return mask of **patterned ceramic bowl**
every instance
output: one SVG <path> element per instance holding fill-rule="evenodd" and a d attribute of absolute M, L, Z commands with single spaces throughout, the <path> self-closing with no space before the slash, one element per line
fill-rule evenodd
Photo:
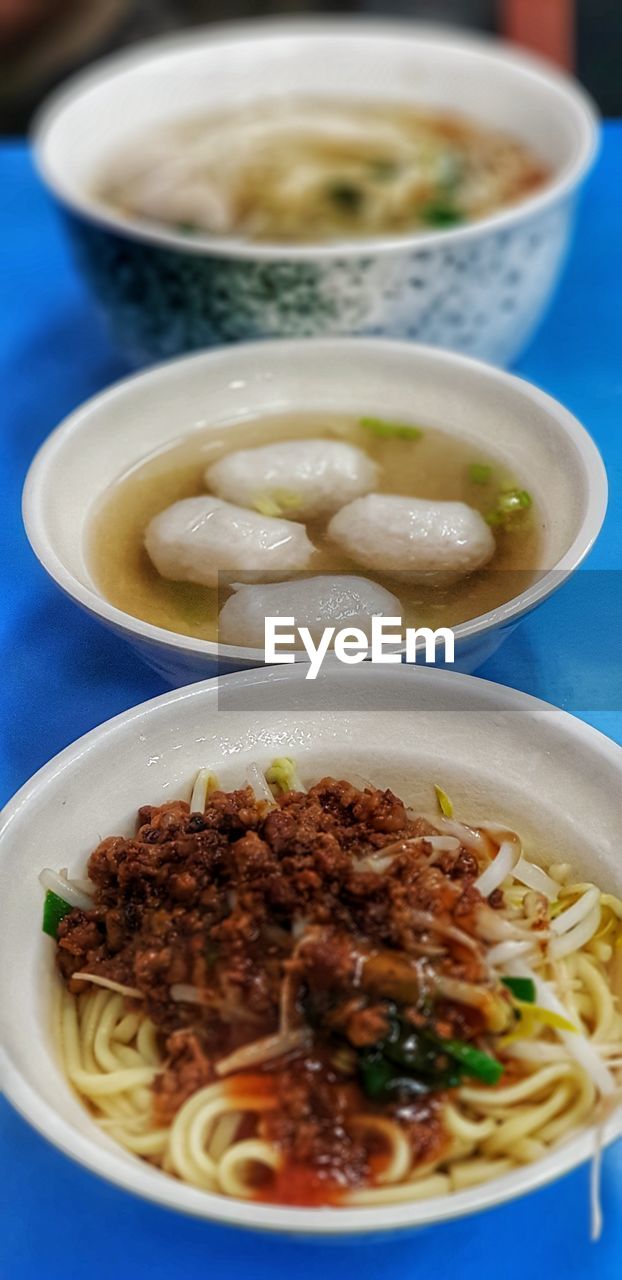
<path fill-rule="evenodd" d="M 486 39 L 449 35 L 420 26 L 323 19 L 218 28 L 138 47 L 95 66 L 60 90 L 43 110 L 35 131 L 35 151 L 40 173 L 62 206 L 78 261 L 130 363 L 138 364 L 214 344 L 274 336 L 304 337 L 329 333 L 403 337 L 451 348 L 502 364 L 512 361 L 539 321 L 559 274 L 571 228 L 577 191 L 596 153 L 597 127 L 593 105 L 573 82 L 537 60 Z M 552 171 L 551 180 L 535 194 L 480 221 L 451 229 L 322 245 L 287 246 L 188 236 L 126 218 L 97 200 L 93 189 L 102 171 L 131 138 L 165 121 L 289 92 L 312 97 L 380 99 L 454 109 L 513 134 L 535 149 Z"/>

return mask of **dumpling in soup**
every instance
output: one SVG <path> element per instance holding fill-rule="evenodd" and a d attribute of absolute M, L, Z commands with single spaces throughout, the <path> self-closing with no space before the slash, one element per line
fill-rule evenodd
<path fill-rule="evenodd" d="M 195 583 L 210 587 L 218 586 L 220 572 L 235 577 L 247 571 L 255 578 L 260 575 L 266 580 L 275 579 L 308 567 L 315 550 L 302 525 L 283 519 L 269 517 L 223 501 L 211 495 L 201 495 L 176 502 L 151 520 L 145 532 L 145 547 L 157 571 L 165 578 Z"/>
<path fill-rule="evenodd" d="M 208 467 L 205 476 L 206 484 L 220 497 L 272 515 L 285 515 L 292 519 L 309 519 L 334 513 L 340 506 L 372 490 L 379 478 L 379 467 L 363 450 L 349 443 L 313 438 L 274 443 L 230 453 Z"/>
<path fill-rule="evenodd" d="M 386 572 L 396 572 L 407 582 L 427 582 L 436 574 L 443 584 L 448 584 L 484 566 L 495 552 L 495 541 L 491 530 L 479 512 L 462 502 L 411 498 L 388 494 L 368 494 L 343 507 L 332 519 L 328 527 L 328 536 L 354 560 L 365 567 Z"/>
<path fill-rule="evenodd" d="M 333 625 L 338 629 L 348 626 L 360 628 L 370 638 L 372 615 L 402 617 L 402 605 L 397 597 L 378 584 L 365 578 L 351 575 L 320 575 L 267 585 L 235 586 L 235 593 L 226 602 L 219 615 L 219 643 L 263 648 L 265 641 L 265 617 L 295 617 L 296 627 L 307 626 L 315 643 L 319 641 L 325 627 Z"/>

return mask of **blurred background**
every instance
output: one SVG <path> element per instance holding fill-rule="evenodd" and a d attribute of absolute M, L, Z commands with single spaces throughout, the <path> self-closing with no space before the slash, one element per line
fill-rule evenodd
<path fill-rule="evenodd" d="M 596 99 L 604 115 L 622 115 L 622 0 L 371 0 L 342 0 L 307 3 L 303 0 L 0 0 L 0 132 L 5 135 L 24 133 L 40 99 L 64 77 L 100 56 L 140 39 L 173 32 L 216 21 L 284 15 L 333 12 L 406 17 L 497 33 L 540 52 L 577 74 Z"/>

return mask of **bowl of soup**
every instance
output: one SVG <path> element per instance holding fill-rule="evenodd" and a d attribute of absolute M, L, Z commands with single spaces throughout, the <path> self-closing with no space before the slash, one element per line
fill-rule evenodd
<path fill-rule="evenodd" d="M 353 338 L 257 343 L 186 357 L 129 378 L 79 408 L 47 440 L 32 463 L 22 499 L 26 529 L 34 551 L 52 578 L 81 605 L 125 637 L 164 678 L 176 684 L 265 662 L 265 619 L 292 619 L 318 642 L 324 629 L 354 627 L 367 636 L 376 619 L 394 619 L 405 630 L 452 631 L 457 668 L 472 671 L 500 644 L 520 618 L 557 588 L 585 557 L 600 529 L 606 506 L 606 474 L 596 447 L 580 423 L 546 394 L 505 372 L 455 354 L 405 343 Z M 298 630 L 288 659 L 307 660 Z M 440 635 L 435 660 L 445 660 Z"/>
<path fill-rule="evenodd" d="M 555 286 L 571 230 L 577 193 L 595 155 L 597 128 L 593 106 L 576 83 L 540 61 L 493 40 L 438 32 L 415 24 L 318 19 L 214 28 L 140 46 L 96 65 L 60 89 L 40 113 L 34 139 L 38 170 L 60 205 L 79 263 L 127 359 L 138 364 L 214 344 L 259 338 L 353 333 L 415 339 L 506 364 L 530 337 Z"/>
<path fill-rule="evenodd" d="M 246 672 L 166 694 L 99 727 L 47 764 L 6 808 L 0 828 L 0 990 L 3 1014 L 0 1080 L 4 1094 L 26 1119 L 70 1157 L 127 1191 L 200 1218 L 261 1230 L 335 1237 L 411 1228 L 484 1210 L 556 1180 L 620 1135 L 622 885 L 618 844 L 621 747 L 558 709 L 498 685 L 437 670 L 367 666 L 351 671 L 331 667 L 309 686 L 301 666 Z M 616 1170 L 603 1165 L 605 1203 Z"/>

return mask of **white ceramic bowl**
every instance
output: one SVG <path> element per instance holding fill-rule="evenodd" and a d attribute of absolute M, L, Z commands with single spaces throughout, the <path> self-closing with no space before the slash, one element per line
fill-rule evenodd
<path fill-rule="evenodd" d="M 596 151 L 597 127 L 593 105 L 577 84 L 540 60 L 495 41 L 412 24 L 322 18 L 194 30 L 185 37 L 140 45 L 94 66 L 60 89 L 41 113 L 35 132 L 35 153 L 39 171 L 63 208 L 78 260 L 128 360 L 141 363 L 217 343 L 255 338 L 357 333 L 408 338 L 456 349 L 503 364 L 510 361 L 531 335 L 553 290 L 564 257 L 578 190 Z M 316 246 L 260 245 L 183 235 L 124 218 L 92 195 L 103 169 L 132 140 L 163 121 L 291 93 L 313 97 L 362 97 L 452 109 L 512 133 L 534 149 L 553 171 L 549 183 L 529 198 L 480 221 L 452 229 Z"/>
<path fill-rule="evenodd" d="M 148 665 L 174 685 L 263 663 L 263 652 L 182 636 L 132 617 L 106 601 L 91 577 L 86 550 L 87 533 L 95 506 L 108 485 L 148 454 L 212 423 L 220 436 L 225 424 L 261 414 L 300 409 L 368 414 L 442 427 L 505 461 L 531 492 L 542 519 L 541 566 L 549 572 L 501 607 L 455 628 L 457 670 L 474 671 L 499 645 L 521 617 L 556 589 L 585 557 L 598 533 L 606 511 L 607 485 L 602 459 L 589 435 L 562 406 L 526 382 L 479 362 L 435 349 L 378 340 L 315 340 L 255 344 L 201 354 L 172 362 L 125 380 L 86 403 L 54 431 L 35 457 L 25 483 L 23 507 L 26 530 L 35 553 L 52 578 L 80 604 L 126 638 Z"/>
<path fill-rule="evenodd" d="M 315 685 L 305 681 L 302 666 L 248 672 L 164 695 L 103 725 L 61 753 L 27 783 L 5 810 L 0 836 L 0 1086 L 24 1117 L 67 1154 L 120 1186 L 159 1203 L 206 1218 L 274 1231 L 338 1235 L 391 1230 L 450 1219 L 509 1200 L 561 1176 L 594 1153 L 594 1129 L 585 1126 L 539 1161 L 475 1188 L 426 1201 L 375 1208 L 294 1208 L 243 1202 L 206 1193 L 160 1173 L 118 1146 L 99 1129 L 68 1086 L 58 1061 L 51 1029 L 53 949 L 40 931 L 42 893 L 37 877 L 42 865 L 69 866 L 70 874 L 81 875 L 89 852 L 105 833 L 131 833 L 138 805 L 188 796 L 196 768 L 207 764 L 227 788 L 242 784 L 249 761 L 263 765 L 282 752 L 295 755 L 306 783 L 331 772 L 336 776 L 362 774 L 382 786 L 389 785 L 423 811 L 430 811 L 432 783 L 440 781 L 452 796 L 461 817 L 474 822 L 486 815 L 519 829 L 529 847 L 538 847 L 547 858 L 573 862 L 580 874 L 621 893 L 622 872 L 617 846 L 621 821 L 622 749 L 586 725 L 534 698 L 473 678 L 430 669 L 361 667 L 324 669 Z M 622 1134 L 622 1110 L 606 1124 L 605 1142 Z"/>

